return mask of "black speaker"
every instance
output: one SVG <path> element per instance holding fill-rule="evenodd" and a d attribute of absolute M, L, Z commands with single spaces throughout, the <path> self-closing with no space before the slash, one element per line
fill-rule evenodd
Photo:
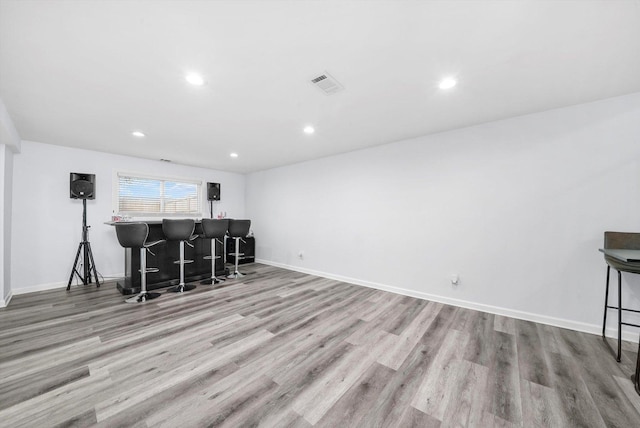
<path fill-rule="evenodd" d="M 70 198 L 75 199 L 95 199 L 95 174 L 74 173 L 70 173 Z"/>
<path fill-rule="evenodd" d="M 210 201 L 219 201 L 220 199 L 220 193 L 221 189 L 220 187 L 220 183 L 207 183 L 207 199 Z"/>

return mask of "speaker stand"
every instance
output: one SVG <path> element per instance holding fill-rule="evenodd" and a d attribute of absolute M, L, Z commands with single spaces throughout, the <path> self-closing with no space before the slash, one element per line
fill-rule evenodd
<path fill-rule="evenodd" d="M 77 275 L 84 285 L 89 285 L 92 281 L 92 271 L 95 278 L 96 286 L 100 288 L 100 284 L 92 252 L 90 243 L 88 240 L 88 230 L 90 226 L 86 226 L 86 199 L 83 199 L 83 229 L 82 240 L 79 244 L 75 258 L 74 264 L 70 276 L 67 287 L 67 292 L 70 288 L 74 275 Z M 81 252 L 83 255 L 83 275 L 78 270 L 78 264 Z"/>

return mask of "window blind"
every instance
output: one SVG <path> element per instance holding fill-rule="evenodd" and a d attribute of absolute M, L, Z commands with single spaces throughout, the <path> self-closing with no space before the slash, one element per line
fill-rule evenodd
<path fill-rule="evenodd" d="M 200 214 L 200 183 L 192 182 L 181 182 L 167 179 L 138 177 L 127 175 L 118 175 L 118 214 L 144 214 L 148 215 L 159 214 Z"/>

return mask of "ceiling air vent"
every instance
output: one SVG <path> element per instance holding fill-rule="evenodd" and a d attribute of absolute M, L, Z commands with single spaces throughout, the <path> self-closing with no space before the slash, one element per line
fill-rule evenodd
<path fill-rule="evenodd" d="M 345 88 L 337 81 L 337 80 L 327 73 L 325 73 L 311 80 L 311 83 L 318 88 L 327 95 L 331 95 L 341 91 Z"/>

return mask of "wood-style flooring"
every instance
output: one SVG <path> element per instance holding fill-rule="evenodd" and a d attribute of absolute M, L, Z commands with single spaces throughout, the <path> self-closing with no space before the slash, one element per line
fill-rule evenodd
<path fill-rule="evenodd" d="M 635 360 L 635 346 L 625 342 L 622 363 L 617 363 L 600 337 L 422 300 L 253 263 L 243 267 L 251 275 L 216 286 L 198 285 L 196 290 L 179 295 L 167 293 L 145 304 L 127 304 L 111 282 L 97 288 L 92 285 L 15 296 L 8 308 L 0 309 L 0 427 L 102 426 L 107 427 L 209 427 L 434 427 L 457 426 L 482 427 L 640 427 L 640 400 L 630 380 Z"/>

